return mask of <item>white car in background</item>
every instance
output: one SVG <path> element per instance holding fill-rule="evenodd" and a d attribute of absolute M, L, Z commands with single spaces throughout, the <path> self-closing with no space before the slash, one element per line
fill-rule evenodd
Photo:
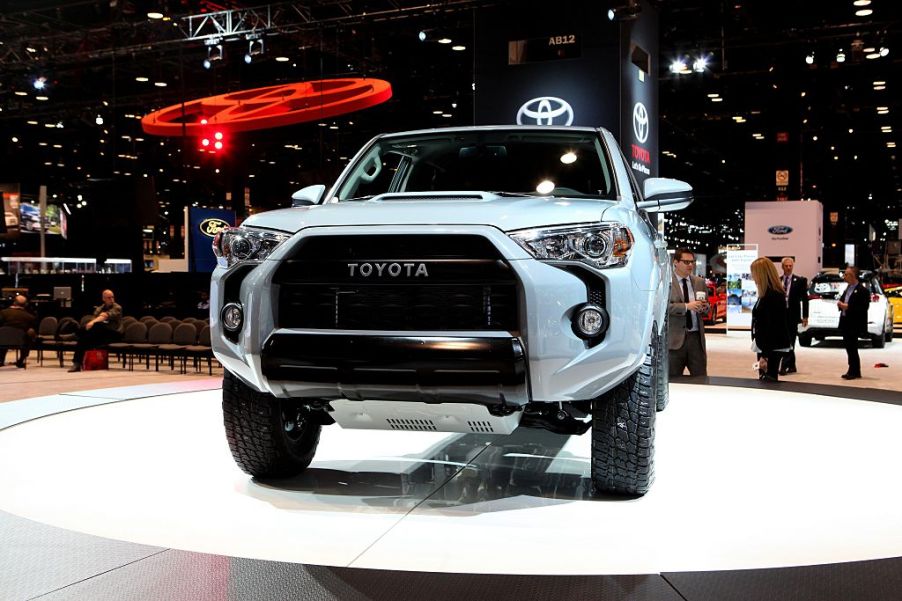
<path fill-rule="evenodd" d="M 840 272 L 823 271 L 812 279 L 809 288 L 809 320 L 808 327 L 799 333 L 799 344 L 806 347 L 810 346 L 813 340 L 822 340 L 828 337 L 841 337 L 839 326 L 840 311 L 836 305 L 847 286 Z M 891 342 L 893 335 L 893 306 L 886 297 L 878 279 L 872 272 L 862 271 L 860 275 L 860 281 L 871 293 L 871 300 L 868 310 L 868 319 L 867 334 L 874 348 L 883 348 L 886 342 Z"/>

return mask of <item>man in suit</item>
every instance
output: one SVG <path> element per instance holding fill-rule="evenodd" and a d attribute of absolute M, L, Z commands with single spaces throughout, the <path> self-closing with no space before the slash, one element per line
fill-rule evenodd
<path fill-rule="evenodd" d="M 858 352 L 858 339 L 859 335 L 866 333 L 868 308 L 870 301 L 870 293 L 866 285 L 859 281 L 859 268 L 849 265 L 842 276 L 847 283 L 847 287 L 836 304 L 841 312 L 839 323 L 839 327 L 842 333 L 843 342 L 848 358 L 848 371 L 840 377 L 847 380 L 861 378 L 860 360 Z"/>
<path fill-rule="evenodd" d="M 695 264 L 695 254 L 687 248 L 680 248 L 675 251 L 673 261 L 673 275 L 668 310 L 669 374 L 671 378 L 681 376 L 687 367 L 691 376 L 707 376 L 707 361 L 703 319 L 703 315 L 707 308 L 707 300 L 696 300 L 696 292 L 702 292 L 707 299 L 707 289 L 704 279 L 693 275 Z"/>
<path fill-rule="evenodd" d="M 20 349 L 19 358 L 16 363 L 16 367 L 24 369 L 25 367 L 31 344 L 35 336 L 35 332 L 34 328 L 36 319 L 26 308 L 28 303 L 27 297 L 18 294 L 10 307 L 0 311 L 0 326 L 7 326 L 22 330 L 25 334 L 23 345 Z M 7 349 L 0 349 L 0 366 L 5 364 Z"/>
<path fill-rule="evenodd" d="M 787 327 L 790 338 L 789 352 L 784 354 L 778 374 L 783 375 L 797 372 L 794 348 L 798 332 L 798 324 L 802 323 L 807 328 L 809 311 L 808 290 L 808 283 L 806 278 L 793 274 L 794 260 L 790 257 L 784 257 L 781 262 L 783 271 L 782 282 L 784 287 L 787 311 Z"/>

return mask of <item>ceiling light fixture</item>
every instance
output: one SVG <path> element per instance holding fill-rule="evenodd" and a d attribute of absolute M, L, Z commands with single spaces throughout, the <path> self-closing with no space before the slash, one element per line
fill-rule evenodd
<path fill-rule="evenodd" d="M 452 39 L 445 37 L 444 37 L 437 40 L 439 44 L 450 44 L 452 43 Z"/>
<path fill-rule="evenodd" d="M 854 6 L 862 7 L 871 4 L 871 0 L 854 0 L 853 3 Z"/>
<path fill-rule="evenodd" d="M 626 21 L 635 20 L 639 15 L 642 9 L 641 5 L 635 0 L 630 0 L 627 4 L 611 8 L 607 13 L 608 19 L 611 21 Z"/>
<path fill-rule="evenodd" d="M 153 84 L 157 87 L 167 87 L 168 83 L 162 81 L 158 81 Z"/>
<path fill-rule="evenodd" d="M 248 51 L 244 57 L 244 62 L 249 65 L 253 60 L 254 57 L 262 55 L 264 51 L 264 44 L 262 39 L 257 39 L 253 40 L 249 40 L 249 44 Z"/>
<path fill-rule="evenodd" d="M 164 16 L 163 13 L 157 12 L 148 12 L 146 16 L 150 19 L 157 20 L 163 19 Z"/>
<path fill-rule="evenodd" d="M 135 79 L 136 82 L 148 82 L 149 80 L 149 78 L 144 76 L 139 76 L 135 77 Z"/>
<path fill-rule="evenodd" d="M 27 92 L 19 90 L 18 90 L 14 92 L 15 95 L 20 96 L 26 96 L 28 95 Z"/>
<path fill-rule="evenodd" d="M 418 39 L 422 42 L 425 42 L 428 36 L 427 31 L 425 30 L 420 30 L 417 35 Z"/>
<path fill-rule="evenodd" d="M 276 62 L 288 62 L 290 59 L 288 57 L 284 56 L 279 56 L 275 57 L 275 59 Z"/>
<path fill-rule="evenodd" d="M 867 8 L 864 9 L 856 10 L 855 15 L 859 17 L 864 17 L 872 15 L 874 10 Z"/>
<path fill-rule="evenodd" d="M 454 45 L 453 47 L 452 45 L 452 50 L 457 51 L 462 51 L 466 50 L 466 46 L 462 45 Z"/>
<path fill-rule="evenodd" d="M 708 65 L 706 57 L 698 57 L 693 63 L 692 67 L 694 72 L 700 73 L 704 72 Z"/>
<path fill-rule="evenodd" d="M 806 64 L 810 65 L 814 64 L 815 58 L 814 53 L 809 53 L 811 54 L 806 55 L 805 60 Z"/>
<path fill-rule="evenodd" d="M 880 58 L 880 54 L 876 52 L 874 52 L 866 54 L 865 58 L 869 60 L 873 60 L 879 58 Z"/>
<path fill-rule="evenodd" d="M 42 76 L 33 79 L 33 87 L 38 90 L 43 90 L 46 86 L 46 78 Z"/>
<path fill-rule="evenodd" d="M 889 52 L 889 47 L 885 47 L 881 46 L 879 50 L 879 56 L 884 57 L 888 56 Z"/>
<path fill-rule="evenodd" d="M 846 56 L 843 50 L 839 50 L 837 53 L 836 58 L 836 62 L 839 63 L 844 63 L 846 59 Z"/>
<path fill-rule="evenodd" d="M 95 119 L 95 123 L 98 125 L 103 125 L 104 121 L 103 117 L 101 115 L 97 115 L 97 116 Z"/>
<path fill-rule="evenodd" d="M 211 69 L 213 62 L 220 61 L 223 59 L 223 48 L 221 44 L 215 43 L 217 44 L 211 44 L 208 48 L 208 57 L 201 63 L 205 69 Z"/>
<path fill-rule="evenodd" d="M 675 74 L 680 74 L 688 72 L 687 64 L 681 59 L 676 59 L 670 63 L 670 71 Z"/>

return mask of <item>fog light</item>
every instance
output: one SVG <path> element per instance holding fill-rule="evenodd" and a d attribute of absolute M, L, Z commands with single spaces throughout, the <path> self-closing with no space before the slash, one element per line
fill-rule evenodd
<path fill-rule="evenodd" d="M 243 323 L 243 311 L 241 305 L 237 303 L 227 303 L 222 310 L 221 315 L 223 326 L 227 331 L 234 332 L 239 331 Z"/>
<path fill-rule="evenodd" d="M 575 312 L 573 322 L 573 327 L 575 334 L 581 338 L 586 339 L 594 338 L 599 336 L 606 330 L 608 323 L 607 313 L 604 309 L 596 305 L 587 304 L 578 308 Z"/>

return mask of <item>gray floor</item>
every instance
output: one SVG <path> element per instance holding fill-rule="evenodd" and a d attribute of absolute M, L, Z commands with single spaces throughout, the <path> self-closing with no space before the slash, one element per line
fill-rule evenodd
<path fill-rule="evenodd" d="M 613 576 L 559 576 L 539 574 L 530 576 L 450 574 L 338 568 L 243 559 L 133 544 L 71 532 L 0 512 L 0 601 L 45 600 L 189 600 L 194 601 L 304 599 L 328 600 L 587 599 L 646 601 L 761 601 L 765 600 L 820 601 L 889 601 L 902 598 L 902 559 L 778 569 Z M 54 411 L 147 396 L 149 389 L 138 387 L 74 394 Z M 33 419 L 47 413 L 32 403 L 22 403 L 17 421 Z M 880 402 L 898 403 L 898 393 L 876 392 L 871 394 L 858 390 L 859 397 Z M 185 392 L 185 386 L 201 389 L 216 387 L 216 381 L 172 383 L 169 393 Z M 850 392 L 811 386 L 806 392 L 825 394 Z M 737 385 L 740 381 L 718 383 Z"/>

